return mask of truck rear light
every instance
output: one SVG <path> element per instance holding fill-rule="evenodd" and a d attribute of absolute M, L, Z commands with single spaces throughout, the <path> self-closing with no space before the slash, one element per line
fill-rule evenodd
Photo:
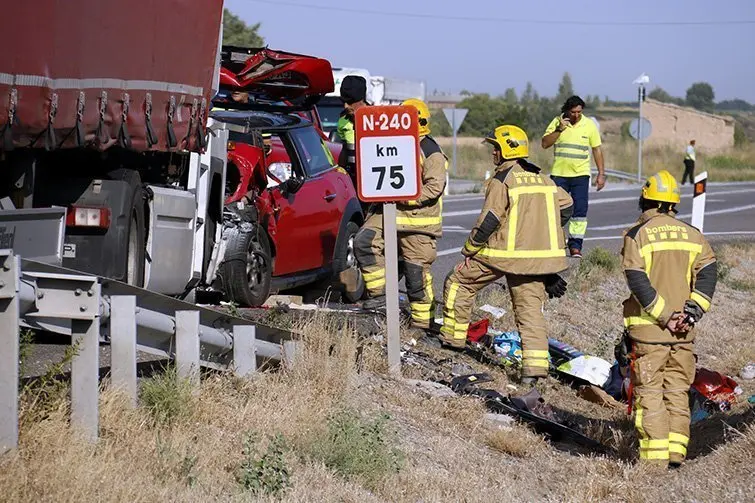
<path fill-rule="evenodd" d="M 111 217 L 111 213 L 109 208 L 99 208 L 72 206 L 67 213 L 66 220 L 67 227 L 83 227 L 107 229 L 109 228 Z"/>

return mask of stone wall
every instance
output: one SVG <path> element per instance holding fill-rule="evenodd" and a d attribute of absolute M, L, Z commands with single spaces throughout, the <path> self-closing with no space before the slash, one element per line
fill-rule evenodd
<path fill-rule="evenodd" d="M 692 138 L 696 140 L 696 149 L 700 151 L 715 152 L 734 146 L 734 122 L 732 118 L 705 113 L 693 109 L 647 99 L 643 106 L 643 116 L 651 122 L 652 130 L 651 136 L 644 141 L 647 146 L 669 146 L 682 151 Z"/>

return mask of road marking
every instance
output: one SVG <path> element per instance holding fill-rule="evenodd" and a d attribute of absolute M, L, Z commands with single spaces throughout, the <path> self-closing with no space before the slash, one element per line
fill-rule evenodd
<path fill-rule="evenodd" d="M 732 213 L 754 209 L 755 209 L 755 204 L 735 207 L 709 211 L 705 211 L 705 216 L 709 216 Z M 606 230 L 623 229 L 629 228 L 637 223 L 637 221 L 633 221 L 628 223 L 594 227 L 589 227 L 589 230 L 594 231 Z M 676 215 L 676 219 L 680 219 L 691 218 L 692 214 L 690 213 Z"/>
<path fill-rule="evenodd" d="M 721 231 L 715 232 L 708 232 L 704 233 L 704 236 L 708 236 L 743 235 L 755 235 L 755 231 Z M 603 237 L 588 237 L 584 238 L 584 241 L 598 241 L 619 240 L 623 238 L 623 236 L 607 236 Z M 457 253 L 461 254 L 461 248 L 455 248 L 444 250 L 437 252 L 437 256 L 445 256 Z"/>

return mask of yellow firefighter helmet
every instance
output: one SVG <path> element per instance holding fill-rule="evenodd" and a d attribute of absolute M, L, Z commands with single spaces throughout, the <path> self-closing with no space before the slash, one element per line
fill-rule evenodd
<path fill-rule="evenodd" d="M 510 160 L 529 157 L 529 143 L 527 135 L 521 128 L 511 125 L 503 125 L 488 133 L 483 142 L 488 142 L 499 148 L 503 159 Z"/>
<path fill-rule="evenodd" d="M 661 202 L 676 204 L 680 202 L 680 191 L 676 179 L 666 170 L 662 170 L 648 178 L 642 189 L 642 195 L 643 199 Z"/>
<path fill-rule="evenodd" d="M 418 110 L 419 120 L 419 136 L 425 136 L 430 134 L 430 127 L 429 123 L 430 115 L 430 110 L 426 103 L 419 99 L 413 98 L 405 100 L 402 104 L 404 106 L 413 106 Z"/>

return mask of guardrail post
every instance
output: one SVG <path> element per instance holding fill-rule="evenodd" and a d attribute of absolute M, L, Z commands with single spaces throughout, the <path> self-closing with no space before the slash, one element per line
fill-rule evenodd
<path fill-rule="evenodd" d="M 98 436 L 99 362 L 99 313 L 89 313 L 89 316 L 71 320 L 72 343 L 76 349 L 72 360 L 71 375 L 71 422 L 86 438 L 95 442 Z M 100 286 L 98 282 L 94 281 L 86 295 L 97 300 L 95 305 L 99 305 L 100 291 Z M 83 303 L 80 307 L 83 313 L 88 309 Z"/>
<path fill-rule="evenodd" d="M 10 250 L 2 250 L 0 254 L 0 327 L 0 361 L 0 455 L 18 446 L 18 390 L 19 368 L 19 304 L 18 299 L 19 279 L 18 260 Z"/>
<path fill-rule="evenodd" d="M 233 331 L 234 335 L 233 346 L 234 367 L 235 375 L 239 377 L 244 377 L 252 373 L 256 372 L 256 327 L 252 325 L 235 325 Z"/>
<path fill-rule="evenodd" d="M 132 406 L 136 407 L 137 401 L 136 343 L 136 297 L 132 295 L 124 296 L 117 295 L 110 298 L 111 313 L 110 318 L 111 350 L 111 372 L 112 386 L 126 393 Z"/>
<path fill-rule="evenodd" d="M 180 379 L 188 379 L 194 389 L 198 389 L 200 376 L 199 371 L 200 345 L 199 328 L 200 322 L 199 311 L 192 310 L 190 311 L 176 311 L 176 354 L 177 374 Z"/>
<path fill-rule="evenodd" d="M 302 346 L 300 341 L 287 340 L 288 341 L 283 341 L 282 347 L 283 351 L 283 362 L 285 366 L 290 369 L 295 365 L 296 360 L 299 356 L 302 350 Z"/>

